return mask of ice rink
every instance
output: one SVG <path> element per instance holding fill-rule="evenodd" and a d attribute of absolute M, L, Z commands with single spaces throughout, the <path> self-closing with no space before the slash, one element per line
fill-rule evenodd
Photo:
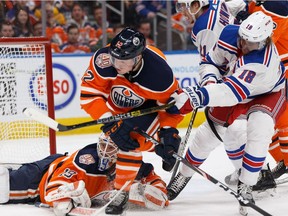
<path fill-rule="evenodd" d="M 183 215 L 192 216 L 232 216 L 240 215 L 238 212 L 238 202 L 235 197 L 196 173 L 193 178 L 179 196 L 175 200 L 171 202 L 169 207 L 160 211 L 150 211 L 146 209 L 131 207 L 126 211 L 126 216 L 156 216 L 178 216 Z M 257 205 L 274 216 L 284 216 L 288 215 L 288 183 L 279 186 L 274 190 L 253 195 Z M 234 170 L 225 153 L 222 145 L 214 150 L 201 168 L 209 174 L 221 182 L 224 182 L 224 177 Z M 0 205 L 0 216 L 52 216 L 54 215 L 51 209 L 39 208 L 29 205 Z M 58 153 L 71 152 L 80 148 L 97 140 L 97 135 L 88 134 L 90 135 L 61 136 L 57 137 L 57 149 Z M 163 177 L 166 182 L 169 181 L 171 173 L 166 172 L 161 169 L 161 158 L 152 153 L 144 153 L 144 160 L 151 163 L 155 166 L 156 173 Z M 260 214 L 249 208 L 249 216 L 260 215 Z M 269 155 L 267 159 L 273 168 L 275 163 Z M 181 130 L 181 135 L 185 134 L 186 130 Z M 106 215 L 103 212 L 98 215 Z M 230 188 L 236 190 L 235 186 Z"/>

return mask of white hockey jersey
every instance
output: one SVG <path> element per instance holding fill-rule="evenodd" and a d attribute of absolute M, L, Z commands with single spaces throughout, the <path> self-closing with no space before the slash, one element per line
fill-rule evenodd
<path fill-rule="evenodd" d="M 236 14 L 241 10 L 245 9 L 245 3 L 241 0 L 233 0 L 232 3 L 227 3 L 223 0 L 215 0 L 211 1 L 208 9 L 200 16 L 199 16 L 194 24 L 191 34 L 191 38 L 198 50 L 202 59 L 207 53 L 214 45 L 216 43 L 221 32 L 224 27 L 229 24 L 234 24 Z"/>
<path fill-rule="evenodd" d="M 224 83 L 213 85 L 208 85 L 202 88 L 201 91 L 205 99 L 205 105 L 213 107 L 218 106 L 232 106 L 241 103 L 245 103 L 257 96 L 271 92 L 276 92 L 283 88 L 284 88 L 284 73 L 285 69 L 278 54 L 276 47 L 273 43 L 260 50 L 255 50 L 243 56 L 237 45 L 239 25 L 228 25 L 223 30 L 215 47 L 207 54 L 205 59 L 201 62 L 200 69 L 201 73 L 205 76 L 205 74 L 213 74 L 220 79 L 223 78 Z"/>

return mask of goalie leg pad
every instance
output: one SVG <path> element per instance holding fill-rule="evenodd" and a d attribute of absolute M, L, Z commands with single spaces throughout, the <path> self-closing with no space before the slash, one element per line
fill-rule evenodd
<path fill-rule="evenodd" d="M 9 179 L 9 172 L 7 168 L 2 166 L 0 166 L 0 204 L 3 204 L 9 201 L 10 186 Z"/>
<path fill-rule="evenodd" d="M 144 185 L 144 197 L 145 203 L 147 208 L 153 210 L 159 210 L 169 205 L 167 194 L 158 188 L 151 185 Z"/>
<path fill-rule="evenodd" d="M 131 202 L 140 205 L 147 208 L 151 210 L 160 210 L 162 209 L 169 204 L 168 198 L 166 194 L 160 189 L 156 187 L 151 185 L 138 183 L 133 183 L 130 189 L 129 198 L 130 203 Z"/>

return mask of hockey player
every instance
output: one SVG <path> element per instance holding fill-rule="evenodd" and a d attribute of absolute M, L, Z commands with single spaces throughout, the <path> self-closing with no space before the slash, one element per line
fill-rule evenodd
<path fill-rule="evenodd" d="M 184 15 L 189 23 L 194 24 L 191 33 L 191 38 L 200 53 L 201 60 L 203 60 L 208 52 L 214 45 L 216 43 L 221 32 L 226 25 L 237 23 L 235 16 L 241 11 L 245 9 L 246 5 L 242 0 L 237 0 L 226 2 L 223 0 L 212 1 L 206 0 L 178 0 L 176 4 L 176 10 Z M 227 154 L 237 171 L 238 171 L 241 166 L 242 161 L 242 157 L 239 157 L 239 152 L 241 153 L 246 142 L 246 120 L 242 119 L 237 119 L 228 127 L 224 137 L 219 137 L 219 145 L 222 140 Z M 199 71 L 200 79 L 199 85 L 203 86 L 216 83 L 217 81 L 216 77 L 210 74 L 203 74 L 201 70 Z M 232 179 L 230 175 L 225 181 L 233 182 L 237 184 L 239 178 Z M 209 126 L 214 127 L 213 123 L 211 120 Z M 207 120 L 208 116 L 206 116 Z"/>
<path fill-rule="evenodd" d="M 178 83 L 162 52 L 156 48 L 151 46 L 146 46 L 145 37 L 139 32 L 129 27 L 122 30 L 111 42 L 110 46 L 105 47 L 97 50 L 91 59 L 88 68 L 82 77 L 81 92 L 81 107 L 94 119 L 102 118 L 121 113 L 165 104 L 171 95 L 178 87 Z M 180 139 L 178 134 L 177 125 L 184 117 L 180 115 L 169 114 L 164 110 L 160 112 L 103 125 L 102 130 L 111 137 L 111 138 L 120 149 L 118 155 L 116 163 L 116 176 L 114 185 L 116 189 L 120 189 L 126 182 L 135 178 L 142 162 L 142 151 L 154 151 L 154 145 L 149 141 L 146 142 L 145 138 L 134 132 L 134 128 L 137 127 L 145 131 L 150 135 L 158 139 L 158 135 L 164 145 L 159 145 L 155 147 L 155 152 L 163 158 L 163 168 L 168 171 L 172 169 L 176 161 L 171 154 L 179 149 Z M 124 211 L 128 197 L 129 185 L 119 198 L 110 204 L 106 209 L 106 214 L 120 214 Z"/>
<path fill-rule="evenodd" d="M 287 84 L 288 72 L 288 36 L 286 33 L 288 30 L 288 1 L 265 1 L 261 2 L 261 4 L 254 1 L 249 2 L 249 13 L 252 13 L 256 11 L 261 11 L 270 16 L 271 16 L 275 26 L 272 39 L 275 44 L 281 59 L 284 65 L 286 70 L 285 75 Z M 272 139 L 272 143 L 270 144 L 269 151 L 277 163 L 277 166 L 272 170 L 272 174 L 274 178 L 278 178 L 282 175 L 288 172 L 288 115 L 288 103 L 286 103 L 286 108 L 284 112 L 276 123 L 275 127 L 276 131 Z"/>
<path fill-rule="evenodd" d="M 287 48 L 288 41 L 288 37 L 285 33 L 288 29 L 288 1 L 249 1 L 248 5 L 249 7 L 249 11 L 244 11 L 240 12 L 241 16 L 241 20 L 246 19 L 249 15 L 257 11 L 261 11 L 272 18 L 274 25 L 272 38 L 275 45 L 286 70 L 285 75 L 287 80 L 288 58 L 288 46 Z M 253 186 L 253 190 L 264 190 L 270 188 L 274 188 L 276 184 L 273 178 L 278 178 L 282 175 L 288 172 L 288 152 L 287 148 L 288 132 L 288 125 L 287 120 L 288 116 L 288 104 L 286 104 L 286 108 L 284 112 L 276 123 L 275 126 L 276 132 L 272 139 L 272 143 L 270 144 L 269 151 L 277 163 L 277 165 L 272 171 L 272 175 L 269 167 L 262 169 L 260 177 L 261 177 L 255 186 Z M 238 169 L 234 173 L 226 177 L 225 179 L 232 179 L 237 180 L 239 176 Z M 240 155 L 241 153 L 237 149 L 232 150 L 235 154 Z M 225 182 L 229 184 L 235 182 L 230 180 Z"/>
<path fill-rule="evenodd" d="M 39 201 L 42 203 L 52 206 L 56 216 L 64 216 L 75 206 L 90 207 L 92 203 L 97 204 L 101 204 L 108 201 L 113 195 L 113 182 L 115 175 L 115 164 L 117 156 L 118 148 L 109 137 L 104 134 L 100 135 L 98 144 L 91 144 L 75 152 L 70 156 L 58 154 L 52 155 L 42 160 L 32 163 L 25 164 L 16 170 L 7 170 L 4 166 L 0 166 L 0 181 L 1 185 L 0 204 L 7 203 L 11 204 L 16 203 L 33 203 Z M 130 201 L 134 203 L 148 208 L 154 210 L 162 209 L 163 207 L 168 205 L 165 182 L 161 180 L 159 176 L 154 173 L 152 165 L 143 163 L 136 179 L 133 183 L 130 190 L 131 196 Z"/>
<path fill-rule="evenodd" d="M 259 173 L 263 165 L 274 130 L 274 123 L 284 111 L 285 107 L 284 80 L 284 67 L 280 60 L 279 56 L 271 38 L 273 27 L 272 19 L 261 12 L 255 12 L 239 25 L 229 25 L 224 28 L 214 48 L 207 55 L 200 67 L 205 73 L 213 73 L 219 79 L 225 75 L 223 82 L 198 88 L 196 87 L 187 87 L 174 93 L 170 99 L 176 101 L 176 104 L 167 111 L 171 113 L 178 113 L 185 114 L 192 111 L 194 108 L 207 106 L 211 107 L 208 114 L 210 119 L 215 123 L 215 128 L 221 137 L 225 134 L 226 128 L 237 118 L 241 115 L 246 116 L 247 122 L 247 142 L 244 149 L 244 153 L 241 171 L 239 178 L 237 192 L 249 201 L 254 202 L 252 194 L 252 186 L 256 184 Z M 218 142 L 206 120 L 197 130 L 194 138 L 187 152 L 185 157 L 189 162 L 195 166 L 199 166 L 203 163 L 210 153 L 217 145 Z M 175 198 L 185 186 L 187 181 L 194 173 L 194 171 L 183 165 L 171 184 L 170 197 Z M 240 211 L 246 211 L 244 205 L 240 200 Z M 227 77 L 227 73 L 232 74 Z"/>

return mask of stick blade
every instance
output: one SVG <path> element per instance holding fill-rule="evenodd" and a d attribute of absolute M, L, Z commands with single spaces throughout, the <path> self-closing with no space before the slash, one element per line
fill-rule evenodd
<path fill-rule="evenodd" d="M 39 111 L 32 108 L 27 108 L 27 107 L 22 110 L 23 114 L 28 117 L 45 125 L 51 128 L 56 131 L 59 131 L 58 124 L 57 122 L 44 114 Z"/>

